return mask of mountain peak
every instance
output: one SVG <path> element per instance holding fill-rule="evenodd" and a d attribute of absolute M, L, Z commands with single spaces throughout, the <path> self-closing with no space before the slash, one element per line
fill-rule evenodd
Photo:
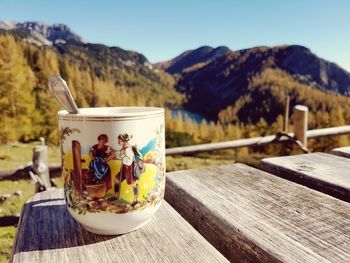
<path fill-rule="evenodd" d="M 15 28 L 16 24 L 16 22 L 14 21 L 0 21 L 0 28 L 6 30 L 13 30 L 11 29 Z"/>
<path fill-rule="evenodd" d="M 6 30 L 23 33 L 27 34 L 29 36 L 25 39 L 29 42 L 34 43 L 38 45 L 50 45 L 72 43 L 86 43 L 83 39 L 72 31 L 67 25 L 57 23 L 50 25 L 45 23 L 28 21 L 24 22 L 8 21 L 0 21 L 0 28 Z"/>
<path fill-rule="evenodd" d="M 198 48 L 194 50 L 189 50 L 184 52 L 178 56 L 171 60 L 163 62 L 157 63 L 154 65 L 157 67 L 163 69 L 169 73 L 173 74 L 177 73 L 181 73 L 186 71 L 190 71 L 194 69 L 197 69 L 207 64 L 218 57 L 219 57 L 231 52 L 229 48 L 225 46 L 220 46 L 216 48 L 209 46 L 205 45 Z"/>

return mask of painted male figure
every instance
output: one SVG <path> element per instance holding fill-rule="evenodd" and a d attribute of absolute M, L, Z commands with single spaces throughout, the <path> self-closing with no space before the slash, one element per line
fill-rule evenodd
<path fill-rule="evenodd" d="M 128 143 L 131 138 L 128 134 L 124 133 L 125 134 L 119 134 L 118 139 L 118 145 L 122 146 L 119 155 L 117 153 L 117 159 L 122 159 L 122 165 L 120 170 L 115 179 L 115 199 L 119 199 L 120 190 L 120 186 L 121 182 L 125 179 L 128 185 L 132 185 L 134 196 L 133 201 L 131 204 L 132 207 L 136 205 L 138 201 L 137 202 L 138 196 L 138 191 L 137 178 L 134 173 L 135 159 L 135 155 L 132 146 Z"/>

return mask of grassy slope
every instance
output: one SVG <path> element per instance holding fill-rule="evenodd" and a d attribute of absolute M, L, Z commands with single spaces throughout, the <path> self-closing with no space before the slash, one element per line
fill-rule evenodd
<path fill-rule="evenodd" d="M 6 180 L 4 181 L 0 181 L 0 195 L 7 195 L 10 197 L 0 204 L 0 217 L 3 216 L 14 215 L 19 216 L 20 212 L 22 206 L 25 202 L 34 192 L 34 185 L 30 180 L 10 181 Z M 0 227 L 0 262 L 8 262 L 11 252 L 12 246 L 16 231 L 16 227 L 12 226 L 7 227 Z M 20 196 L 14 193 L 16 192 L 21 194 Z"/>
<path fill-rule="evenodd" d="M 0 262 L 8 262 L 10 257 L 12 248 L 13 240 L 15 236 L 16 228 L 13 226 L 9 226 L 11 227 L 0 227 Z"/>
<path fill-rule="evenodd" d="M 32 144 L 28 144 L 16 143 L 17 144 L 5 145 L 0 145 L 0 171 L 14 170 L 25 167 L 31 161 L 33 149 L 37 143 Z M 49 164 L 56 163 L 56 164 L 60 162 L 60 155 L 58 146 L 50 146 L 48 152 L 49 156 Z"/>
<path fill-rule="evenodd" d="M 4 180 L 0 182 L 0 196 L 6 195 L 10 197 L 0 204 L 0 217 L 11 215 L 19 216 L 22 206 L 34 192 L 35 186 L 33 182 L 29 180 L 24 180 L 14 181 Z M 19 169 L 27 165 L 31 161 L 33 148 L 36 144 L 14 144 L 12 145 L 0 145 L 0 170 L 2 171 Z M 16 231 L 16 227 L 12 226 L 7 227 L 0 227 L 0 262 L 8 262 L 11 252 L 12 246 Z M 60 160 L 58 147 L 53 146 L 49 148 L 49 163 L 59 163 Z M 62 186 L 62 184 L 58 179 L 58 184 Z"/>

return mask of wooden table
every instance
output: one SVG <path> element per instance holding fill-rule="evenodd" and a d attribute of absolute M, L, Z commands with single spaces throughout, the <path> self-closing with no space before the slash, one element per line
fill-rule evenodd
<path fill-rule="evenodd" d="M 35 194 L 25 205 L 21 216 L 13 249 L 12 262 L 19 262 L 108 262 L 225 262 L 229 262 L 170 206 L 165 202 L 149 224 L 138 230 L 128 234 L 117 236 L 103 236 L 90 233 L 83 229 L 69 214 L 64 203 L 62 188 Z"/>
<path fill-rule="evenodd" d="M 337 155 L 343 157 L 350 158 L 350 147 L 339 147 L 341 148 L 336 148 L 331 151 L 331 154 Z"/>
<path fill-rule="evenodd" d="M 261 168 L 266 171 L 289 180 L 293 181 L 319 191 L 333 196 L 346 201 L 350 203 L 350 160 L 348 159 L 325 153 L 314 153 L 310 154 L 307 154 L 281 157 L 269 158 L 262 160 Z"/>
<path fill-rule="evenodd" d="M 192 170 L 180 171 L 167 174 L 166 200 L 209 241 L 232 262 L 342 262 L 350 262 L 350 204 L 306 187 L 242 164 L 230 165 Z"/>

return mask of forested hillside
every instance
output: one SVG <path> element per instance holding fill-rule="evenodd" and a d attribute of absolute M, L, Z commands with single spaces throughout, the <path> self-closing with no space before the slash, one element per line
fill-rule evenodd
<path fill-rule="evenodd" d="M 60 107 L 49 91 L 47 85 L 47 77 L 52 74 L 60 74 L 67 82 L 79 107 L 112 106 L 161 106 L 170 109 L 185 108 L 209 117 L 212 121 L 199 124 L 190 119 L 179 116 L 175 119 L 168 111 L 166 121 L 168 147 L 272 134 L 282 129 L 285 98 L 289 96 L 291 100 L 291 112 L 294 105 L 301 104 L 309 107 L 309 128 L 316 128 L 343 125 L 350 122 L 350 98 L 346 96 L 350 88 L 350 74 L 334 64 L 319 58 L 302 46 L 287 46 L 271 48 L 265 47 L 254 48 L 240 51 L 231 51 L 225 47 L 212 48 L 206 47 L 183 53 L 172 61 L 158 64 L 155 69 L 142 54 L 104 45 L 87 43 L 63 25 L 55 26 L 51 30 L 48 26 L 29 23 L 36 34 L 30 35 L 22 23 L 20 28 L 12 31 L 0 30 L 0 126 L 0 142 L 5 143 L 17 140 L 27 142 L 42 136 L 52 143 L 57 143 L 57 123 L 56 114 Z M 341 137 L 311 142 L 311 148 L 322 150 L 329 149 L 348 142 L 347 137 Z M 267 151 L 274 154 L 278 149 L 272 145 Z M 174 77 L 159 68 L 175 72 Z M 64 34 L 58 30 L 66 30 Z"/>
<path fill-rule="evenodd" d="M 57 125 L 56 114 L 60 107 L 49 91 L 47 85 L 47 77 L 52 74 L 59 74 L 66 80 L 79 107 L 98 106 L 112 106 L 145 105 L 175 107 L 182 104 L 183 98 L 174 88 L 174 79 L 166 73 L 154 71 L 145 57 L 138 53 L 96 44 L 59 44 L 53 47 L 44 45 L 40 46 L 24 41 L 21 34 L 0 31 L 0 105 L 1 111 L 0 126 L 0 143 L 16 140 L 27 141 L 43 136 L 52 142 L 56 142 L 57 136 L 56 129 Z"/>
<path fill-rule="evenodd" d="M 277 103 L 284 95 L 290 95 L 293 102 L 301 103 L 294 94 L 300 92 L 299 87 L 310 87 L 310 90 L 316 90 L 323 91 L 325 95 L 318 104 L 328 103 L 324 100 L 333 100 L 334 95 L 348 95 L 350 91 L 350 73 L 336 65 L 318 57 L 305 47 L 297 46 L 282 46 L 278 47 L 260 47 L 231 52 L 218 57 L 204 66 L 194 70 L 183 72 L 177 83 L 177 90 L 186 95 L 188 99 L 185 107 L 189 110 L 202 114 L 214 120 L 218 119 L 218 114 L 227 107 L 243 107 L 244 97 L 251 93 L 254 85 L 255 96 L 250 96 L 249 108 L 253 105 L 258 111 L 264 111 L 260 107 L 261 103 Z M 262 96 L 261 92 L 265 93 L 274 88 L 269 82 L 269 78 L 274 82 L 279 81 L 280 96 L 275 92 L 274 97 Z M 265 118 L 269 122 L 274 121 L 276 114 L 275 108 L 271 108 L 271 112 L 275 112 L 271 117 L 265 114 L 258 116 Z M 251 82 L 263 75 L 266 81 L 258 85 Z M 240 120 L 245 121 L 252 116 L 240 114 Z M 282 113 L 279 107 L 277 112 Z M 290 86 L 291 82 L 296 83 Z"/>

